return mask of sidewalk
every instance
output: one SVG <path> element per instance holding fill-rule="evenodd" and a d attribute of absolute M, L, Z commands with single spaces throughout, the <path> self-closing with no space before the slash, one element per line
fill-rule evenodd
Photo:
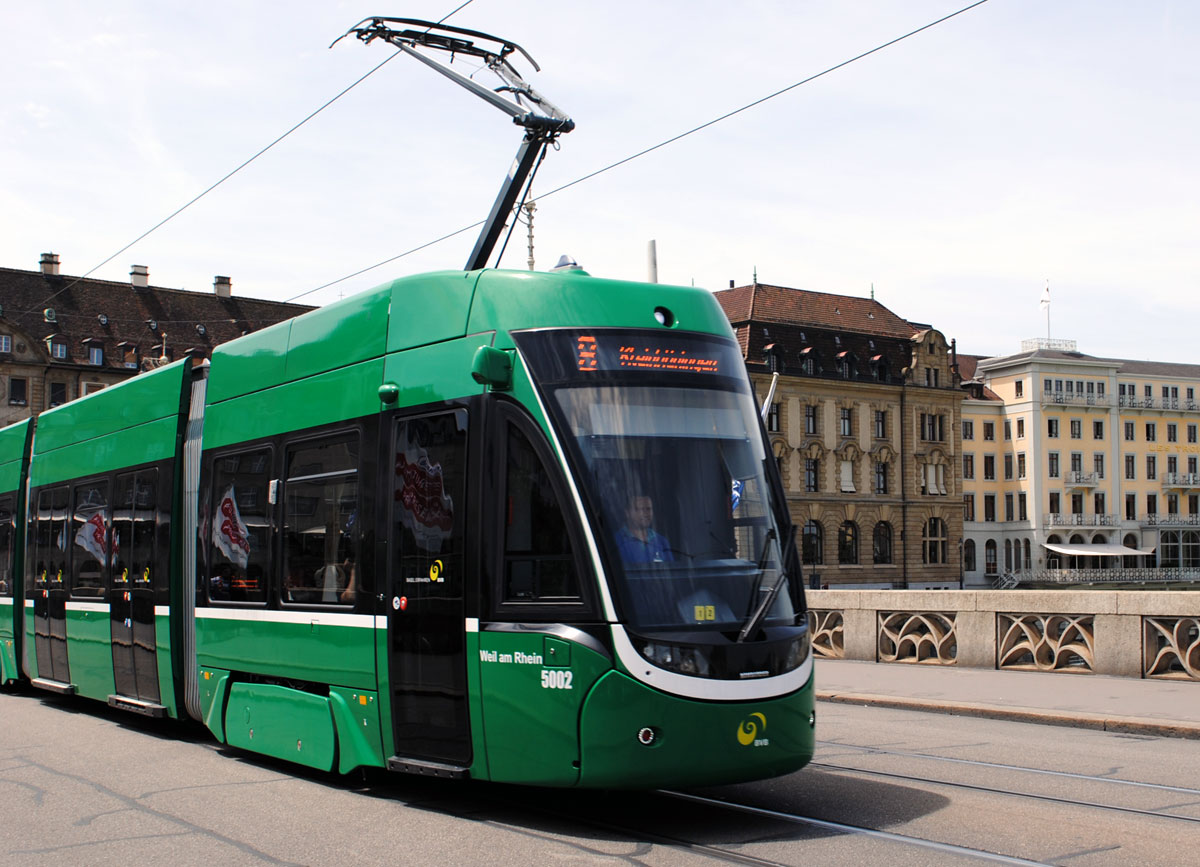
<path fill-rule="evenodd" d="M 1161 736 L 1200 739 L 1200 683 L 1189 681 L 1165 681 L 1078 674 L 994 670 L 925 665 L 876 663 L 817 658 L 815 675 L 817 700 L 908 709 Z"/>

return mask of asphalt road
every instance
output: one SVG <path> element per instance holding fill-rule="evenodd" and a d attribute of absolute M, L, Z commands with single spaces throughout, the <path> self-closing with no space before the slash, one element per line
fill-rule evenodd
<path fill-rule="evenodd" d="M 494 867 L 536 864 L 642 864 L 911 865 L 977 863 L 989 853 L 999 853 L 1001 863 L 1200 865 L 1200 749 L 1191 741 L 828 703 L 818 704 L 818 755 L 812 766 L 791 776 L 759 783 L 682 793 L 585 793 L 418 779 L 381 773 L 347 778 L 324 775 L 229 750 L 211 741 L 201 729 L 143 720 L 84 701 L 23 693 L 0 695 L 0 863 L 7 865 L 99 865 L 356 864 L 484 864 Z"/>

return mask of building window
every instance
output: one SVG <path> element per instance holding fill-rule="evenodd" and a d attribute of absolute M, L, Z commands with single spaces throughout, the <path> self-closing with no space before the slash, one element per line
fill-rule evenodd
<path fill-rule="evenodd" d="M 1132 480 L 1136 478 L 1136 456 L 1131 454 L 1126 454 L 1124 457 L 1125 471 L 1124 477 L 1128 480 Z"/>
<path fill-rule="evenodd" d="M 974 468 L 974 454 L 963 454 L 963 479 L 975 479 Z"/>
<path fill-rule="evenodd" d="M 1047 418 L 1047 436 L 1050 438 L 1059 438 L 1059 420 L 1055 418 Z"/>
<path fill-rule="evenodd" d="M 12 339 L 11 335 L 5 334 L 0 334 L 0 353 L 9 354 L 12 352 Z"/>
<path fill-rule="evenodd" d="M 1050 478 L 1060 478 L 1059 453 L 1057 452 L 1049 452 L 1047 456 L 1048 460 L 1048 474 Z"/>
<path fill-rule="evenodd" d="M 49 407 L 55 407 L 61 405 L 67 402 L 67 387 L 66 383 L 58 382 L 53 382 L 49 384 Z"/>
<path fill-rule="evenodd" d="M 888 489 L 887 482 L 887 474 L 888 466 L 886 462 L 875 462 L 875 493 L 880 494 L 886 494 Z"/>
<path fill-rule="evenodd" d="M 88 350 L 88 356 L 89 364 L 96 366 L 102 366 L 104 363 L 104 351 L 102 346 L 96 345 L 89 345 Z"/>
<path fill-rule="evenodd" d="M 772 403 L 768 411 L 767 428 L 769 432 L 780 432 L 780 403 Z"/>
<path fill-rule="evenodd" d="M 27 379 L 19 377 L 10 377 L 9 384 L 9 404 L 16 406 L 23 406 L 27 405 L 27 398 L 28 384 Z"/>
<path fill-rule="evenodd" d="M 875 411 L 874 416 L 874 434 L 877 439 L 883 439 L 887 437 L 887 415 L 886 411 Z"/>
<path fill-rule="evenodd" d="M 892 547 L 892 529 L 889 523 L 880 521 L 875 526 L 873 536 L 873 562 L 877 565 L 884 565 L 891 564 L 893 560 Z"/>
<path fill-rule="evenodd" d="M 1082 454 L 1078 452 L 1072 452 L 1070 456 L 1070 472 L 1077 475 L 1082 473 Z"/>
<path fill-rule="evenodd" d="M 1104 479 L 1104 453 L 1094 453 L 1094 471 L 1097 475 L 1098 479 Z"/>
<path fill-rule="evenodd" d="M 1177 423 L 1167 423 L 1166 429 L 1168 442 L 1177 442 Z"/>
<path fill-rule="evenodd" d="M 1187 425 L 1187 443 L 1197 443 L 1197 424 L 1192 423 Z"/>
<path fill-rule="evenodd" d="M 994 426 L 994 422 L 983 422 L 983 439 L 986 441 L 992 441 L 995 439 Z"/>
<path fill-rule="evenodd" d="M 815 492 L 819 491 L 819 461 L 816 459 L 805 459 L 805 492 Z"/>
<path fill-rule="evenodd" d="M 995 457 L 992 455 L 985 455 L 984 458 L 983 474 L 984 480 L 995 480 Z"/>
<path fill-rule="evenodd" d="M 1059 492 L 1049 492 L 1049 513 L 1054 514 L 1061 514 L 1061 498 Z"/>
<path fill-rule="evenodd" d="M 806 435 L 814 435 L 818 433 L 817 416 L 817 405 L 805 405 L 805 431 Z"/>
<path fill-rule="evenodd" d="M 931 517 L 926 524 L 923 542 L 923 562 L 927 564 L 942 564 L 947 562 L 947 533 L 945 520 L 935 517 Z"/>
<path fill-rule="evenodd" d="M 858 563 L 858 551 L 857 526 L 854 522 L 848 521 L 840 525 L 838 537 L 838 563 L 844 565 L 854 565 Z"/>
<path fill-rule="evenodd" d="M 1147 508 L 1146 510 L 1148 515 L 1157 515 L 1157 496 L 1154 494 L 1147 494 Z"/>
<path fill-rule="evenodd" d="M 990 539 L 985 542 L 985 574 L 990 575 L 995 575 L 998 573 L 997 562 L 997 546 L 995 540 Z"/>
<path fill-rule="evenodd" d="M 996 518 L 996 498 L 994 494 L 984 494 L 984 522 L 995 522 Z"/>
<path fill-rule="evenodd" d="M 1018 479 L 1022 479 L 1026 478 L 1026 453 L 1022 452 L 1017 454 L 1017 475 Z"/>
<path fill-rule="evenodd" d="M 972 572 L 976 571 L 976 546 L 974 540 L 969 539 L 964 542 L 963 555 L 964 553 L 964 571 L 968 572 Z"/>
<path fill-rule="evenodd" d="M 1166 469 L 1168 476 L 1175 476 L 1178 472 L 1178 463 L 1177 456 L 1171 455 L 1167 457 L 1167 465 Z"/>
<path fill-rule="evenodd" d="M 847 493 L 856 492 L 856 488 L 854 484 L 854 462 L 850 460 L 841 460 L 839 465 L 840 475 L 840 490 Z"/>
<path fill-rule="evenodd" d="M 1104 422 L 1099 420 L 1093 422 L 1093 438 L 1097 440 L 1104 440 Z"/>
<path fill-rule="evenodd" d="M 1137 517 L 1136 512 L 1136 494 L 1125 494 L 1125 516 L 1126 520 L 1136 520 Z"/>
<path fill-rule="evenodd" d="M 51 358 L 59 360 L 65 360 L 68 356 L 66 343 L 56 341 L 52 341 L 50 346 L 51 352 Z"/>
<path fill-rule="evenodd" d="M 1023 439 L 1025 436 L 1025 422 L 1024 418 L 1018 418 L 1016 421 L 1016 434 L 1018 439 Z"/>
<path fill-rule="evenodd" d="M 1106 515 L 1106 496 L 1104 492 L 1096 492 L 1094 495 L 1094 514 L 1098 516 Z"/>
<path fill-rule="evenodd" d="M 1006 454 L 1004 457 L 1004 476 L 1005 480 L 1012 480 L 1014 473 L 1014 463 L 1012 454 Z"/>
<path fill-rule="evenodd" d="M 1150 454 L 1146 459 L 1146 480 L 1157 480 L 1156 456 Z"/>
<path fill-rule="evenodd" d="M 851 408 L 842 408 L 840 411 L 840 433 L 842 437 L 851 437 L 853 434 L 853 413 Z"/>
<path fill-rule="evenodd" d="M 968 522 L 975 522 L 975 496 L 972 492 L 963 495 L 964 507 L 964 520 Z"/>
<path fill-rule="evenodd" d="M 1135 441 L 1135 423 L 1128 421 L 1124 423 L 1124 437 L 1125 441 Z"/>
<path fill-rule="evenodd" d="M 823 565 L 823 527 L 817 520 L 809 520 L 804 526 L 802 534 L 802 562 L 807 565 Z"/>
<path fill-rule="evenodd" d="M 945 439 L 945 415 L 923 414 L 921 416 L 921 439 L 927 441 L 943 442 Z M 985 423 L 985 440 L 986 438 L 986 425 Z"/>
<path fill-rule="evenodd" d="M 1010 493 L 1005 494 L 1004 507 L 1005 522 L 1012 522 L 1014 519 L 1014 496 Z"/>
<path fill-rule="evenodd" d="M 962 423 L 962 440 L 974 440 L 974 426 L 973 421 L 965 420 Z"/>
<path fill-rule="evenodd" d="M 1152 442 L 1156 441 L 1156 423 L 1152 422 L 1147 422 L 1145 425 L 1146 442 Z"/>
<path fill-rule="evenodd" d="M 1019 398 L 1023 397 L 1023 379 L 1019 379 L 1014 382 L 1015 388 L 1015 396 Z"/>
<path fill-rule="evenodd" d="M 1028 520 L 1027 501 L 1027 496 L 1025 492 L 1020 492 L 1018 495 L 1018 520 L 1023 521 Z"/>
<path fill-rule="evenodd" d="M 1003 435 L 1005 440 L 1007 441 L 1012 439 L 1012 425 L 1010 420 L 1005 420 L 1003 423 Z"/>
<path fill-rule="evenodd" d="M 1069 423 L 1070 438 L 1075 439 L 1081 439 L 1082 435 L 1082 423 L 1080 419 L 1071 419 Z"/>

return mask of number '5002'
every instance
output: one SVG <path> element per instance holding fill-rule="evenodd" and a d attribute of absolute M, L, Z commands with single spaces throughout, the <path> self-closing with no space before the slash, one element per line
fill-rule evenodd
<path fill-rule="evenodd" d="M 572 689 L 573 672 L 561 670 L 547 670 L 543 669 L 541 673 L 541 687 L 548 689 Z"/>

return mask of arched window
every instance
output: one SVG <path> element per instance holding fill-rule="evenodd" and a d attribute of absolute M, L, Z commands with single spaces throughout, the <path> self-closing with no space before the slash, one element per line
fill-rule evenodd
<path fill-rule="evenodd" d="M 1062 555 L 1057 552 L 1051 551 L 1047 555 L 1047 567 L 1051 569 L 1058 569 L 1062 568 Z M 1055 534 L 1052 534 L 1047 538 L 1046 545 L 1060 545 L 1062 540 Z"/>
<path fill-rule="evenodd" d="M 936 517 L 931 517 L 924 527 L 923 550 L 923 562 L 927 564 L 941 564 L 947 562 L 947 533 L 945 521 Z"/>
<path fill-rule="evenodd" d="M 1072 554 L 1068 558 L 1067 568 L 1072 569 L 1077 569 L 1084 565 L 1080 562 L 1082 558 L 1077 555 Z M 1069 544 L 1074 545 L 1081 545 L 1085 543 L 1084 538 L 1079 534 L 1075 534 L 1070 537 Z"/>
<path fill-rule="evenodd" d="M 985 574 L 991 576 L 997 575 L 997 546 L 995 540 L 990 539 L 985 542 Z"/>
<path fill-rule="evenodd" d="M 890 523 L 881 521 L 875 524 L 873 539 L 873 560 L 875 564 L 891 564 L 893 560 L 892 537 L 892 529 Z"/>
<path fill-rule="evenodd" d="M 1023 543 L 1024 551 L 1024 571 L 1032 571 L 1031 545 L 1030 540 L 1026 539 Z"/>
<path fill-rule="evenodd" d="M 823 528 L 819 521 L 809 520 L 804 526 L 802 536 L 802 560 L 805 565 L 818 565 L 823 564 Z"/>
<path fill-rule="evenodd" d="M 852 565 L 858 563 L 858 550 L 857 525 L 851 521 L 846 521 L 840 526 L 838 536 L 838 563 Z"/>
<path fill-rule="evenodd" d="M 974 540 L 968 538 L 964 543 L 964 571 L 969 572 L 975 572 L 977 567 L 976 560 L 976 546 Z"/>
<path fill-rule="evenodd" d="M 1004 559 L 1006 572 L 1011 572 L 1013 569 L 1013 556 L 1012 539 L 1005 539 L 1005 550 Z"/>
<path fill-rule="evenodd" d="M 1188 530 L 1183 532 L 1182 537 L 1181 561 L 1183 568 L 1196 568 L 1200 563 L 1200 533 Z"/>
<path fill-rule="evenodd" d="M 1137 555 L 1127 555 L 1122 558 L 1124 568 L 1129 569 L 1137 568 L 1138 563 L 1138 559 Z M 1128 548 L 1137 549 L 1137 537 L 1133 534 L 1127 534 L 1123 540 L 1123 545 Z"/>

